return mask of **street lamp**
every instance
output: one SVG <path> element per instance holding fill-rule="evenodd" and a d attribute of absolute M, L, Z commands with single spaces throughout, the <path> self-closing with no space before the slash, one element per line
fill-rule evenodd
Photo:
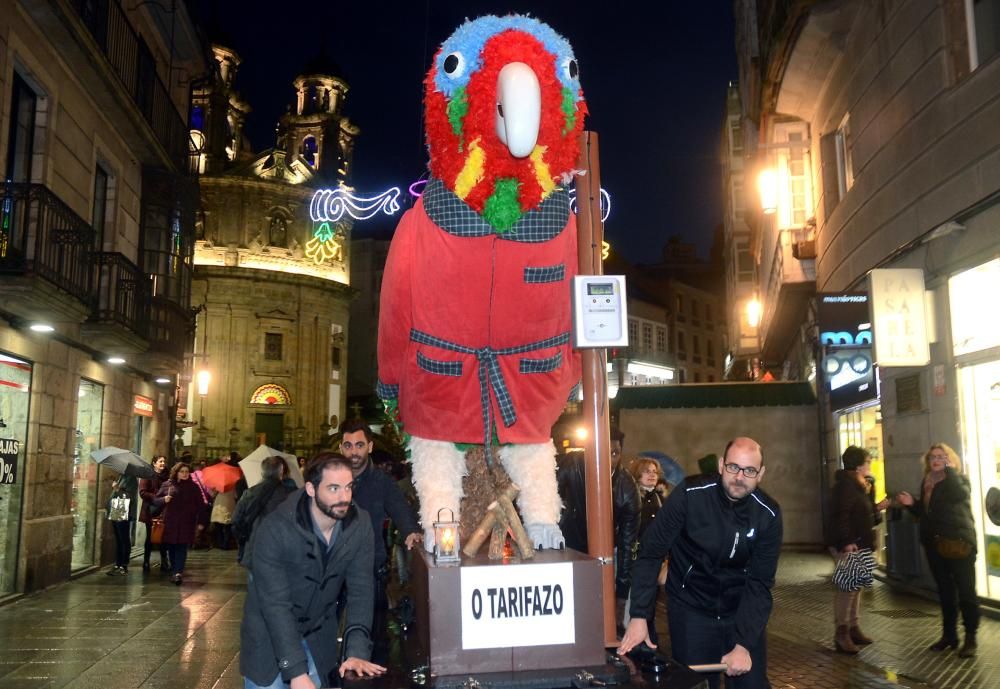
<path fill-rule="evenodd" d="M 765 215 L 770 215 L 777 212 L 779 200 L 779 195 L 778 172 L 772 168 L 765 168 L 759 173 L 758 180 L 758 188 L 760 196 L 762 210 Z"/>
<path fill-rule="evenodd" d="M 761 319 L 762 307 L 760 302 L 756 297 L 747 302 L 746 309 L 747 322 L 750 327 L 755 328 L 759 326 Z"/>
<path fill-rule="evenodd" d="M 202 369 L 198 372 L 196 376 L 198 395 L 203 399 L 207 396 L 212 377 L 210 371 Z"/>

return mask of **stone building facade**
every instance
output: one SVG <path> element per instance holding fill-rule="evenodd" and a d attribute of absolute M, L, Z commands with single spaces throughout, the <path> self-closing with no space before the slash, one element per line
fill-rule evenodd
<path fill-rule="evenodd" d="M 981 597 L 1000 601 L 1000 524 L 988 505 L 1000 502 L 1000 403 L 1000 331 L 994 303 L 1000 284 L 1000 55 L 996 0 L 912 0 L 892 2 L 785 3 L 736 4 L 737 48 L 747 163 L 755 172 L 774 170 L 778 184 L 773 204 L 759 204 L 752 216 L 762 306 L 762 355 L 781 377 L 814 381 L 820 395 L 821 479 L 829 480 L 846 445 L 861 445 L 872 453 L 877 492 L 918 489 L 923 472 L 922 457 L 932 442 L 946 442 L 958 451 L 972 486 L 971 504 L 977 531 L 977 588 Z M 912 519 L 888 519 L 884 559 L 891 581 L 932 587 Z M 859 317 L 834 327 L 822 311 L 831 298 L 868 300 Z M 872 270 L 887 270 L 897 293 L 889 300 L 871 290 Z M 837 402 L 845 376 L 863 396 Z"/>
<path fill-rule="evenodd" d="M 46 587 L 112 560 L 113 543 L 104 508 L 115 474 L 96 465 L 89 453 L 108 444 L 136 451 L 147 459 L 169 451 L 174 430 L 175 390 L 194 331 L 189 298 L 196 190 L 186 175 L 188 164 L 188 81 L 205 73 L 209 65 L 183 2 L 174 4 L 172 14 L 159 3 L 142 3 L 130 10 L 117 3 L 26 2 L 6 0 L 0 5 L 0 156 L 5 178 L 0 194 L 0 598 Z"/>
<path fill-rule="evenodd" d="M 241 133 L 243 118 L 249 108 L 234 89 L 240 57 L 224 46 L 213 46 L 220 79 L 203 85 L 193 98 L 201 129 L 192 136 L 203 143 L 200 170 L 201 203 L 191 302 L 198 310 L 192 382 L 208 380 L 207 389 L 187 386 L 186 415 L 196 425 L 185 433 L 184 441 L 198 457 L 212 458 L 234 450 L 245 455 L 261 443 L 306 455 L 315 450 L 344 416 L 346 402 L 347 330 L 351 297 L 348 243 L 351 227 L 349 215 L 335 222 L 314 222 L 310 208 L 314 193 L 322 187 L 345 190 L 356 128 L 342 112 L 347 85 L 340 76 L 321 72 L 335 67 L 313 63 L 296 79 L 293 106 L 281 119 L 275 146 L 259 153 L 252 152 Z"/>

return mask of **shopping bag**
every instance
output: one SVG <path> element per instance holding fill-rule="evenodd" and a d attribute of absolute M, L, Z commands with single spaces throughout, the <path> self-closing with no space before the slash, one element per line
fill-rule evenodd
<path fill-rule="evenodd" d="M 859 590 L 863 587 L 871 588 L 873 580 L 873 574 L 876 564 L 874 556 L 871 550 L 867 548 L 847 553 L 838 563 L 832 578 L 833 582 L 842 591 L 846 592 Z"/>
<path fill-rule="evenodd" d="M 151 520 L 150 527 L 150 540 L 152 544 L 158 545 L 162 543 L 164 533 L 165 521 L 161 518 L 156 518 Z"/>
<path fill-rule="evenodd" d="M 129 518 L 130 498 L 126 497 L 112 497 L 109 504 L 108 519 L 112 521 L 127 521 Z"/>

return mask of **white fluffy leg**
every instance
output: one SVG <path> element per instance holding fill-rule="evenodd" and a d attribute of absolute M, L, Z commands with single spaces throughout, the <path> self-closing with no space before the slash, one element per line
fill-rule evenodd
<path fill-rule="evenodd" d="M 458 450 L 453 443 L 412 437 L 409 443 L 412 478 L 420 503 L 420 518 L 424 533 L 424 547 L 429 552 L 433 552 L 434 542 L 433 523 L 438 520 L 438 509 L 445 508 L 452 510 L 457 521 L 460 515 L 460 501 L 463 496 L 462 479 L 467 473 L 464 453 Z"/>
<path fill-rule="evenodd" d="M 509 476 L 521 488 L 517 501 L 524 522 L 525 528 L 537 548 L 561 548 L 566 544 L 558 525 L 562 504 L 558 493 L 554 444 L 550 441 L 542 444 L 525 444 L 502 447 L 499 452 L 501 461 Z"/>

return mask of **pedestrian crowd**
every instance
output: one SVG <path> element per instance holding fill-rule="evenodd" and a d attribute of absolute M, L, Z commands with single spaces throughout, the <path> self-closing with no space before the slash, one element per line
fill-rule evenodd
<path fill-rule="evenodd" d="M 247 689 L 331 686 L 348 671 L 367 677 L 384 673 L 388 658 L 389 574 L 394 568 L 400 585 L 408 582 L 411 550 L 423 541 L 415 496 L 403 462 L 375 446 L 375 436 L 363 420 L 343 423 L 335 450 L 322 451 L 309 462 L 275 454 L 259 461 L 259 477 L 249 484 L 235 452 L 223 462 L 228 468 L 208 471 L 185 456 L 168 469 L 165 456 L 152 459 L 152 475 L 138 480 L 126 473 L 114 479 L 108 505 L 117 556 L 109 575 L 127 575 L 133 525 L 136 519 L 146 525 L 142 570 L 148 573 L 156 564 L 176 585 L 182 585 L 188 550 L 197 546 L 237 550 L 237 559 L 248 569 L 248 593 L 241 631 L 241 669 Z M 679 478 L 665 455 L 645 452 L 628 461 L 624 455 L 624 433 L 611 429 L 613 530 L 619 652 L 641 658 L 654 653 L 659 641 L 654 622 L 658 595 L 665 596 L 672 657 L 681 663 L 726 674 L 726 686 L 737 689 L 768 687 L 766 633 L 783 530 L 780 506 L 760 486 L 766 471 L 763 450 L 751 437 L 733 438 L 721 453 L 698 459 L 699 474 Z M 932 444 L 923 458 L 924 478 L 916 490 L 876 499 L 869 451 L 851 445 L 844 452 L 832 488 L 825 537 L 835 564 L 834 648 L 849 655 L 875 641 L 861 630 L 861 593 L 871 582 L 878 544 L 875 528 L 887 508 L 908 509 L 919 523 L 920 539 L 938 590 L 942 617 L 942 635 L 929 651 L 957 650 L 962 658 L 975 656 L 979 612 L 975 588 L 976 541 L 970 502 L 970 487 L 957 454 L 944 443 Z M 559 492 L 564 505 L 560 526 L 569 548 L 588 551 L 583 452 L 567 452 L 557 458 Z M 707 675 L 709 688 L 720 686 L 719 673 Z M 957 628 L 960 613 L 965 633 L 960 650 Z M 159 550 L 159 563 L 151 563 L 152 551 Z M 303 473 L 301 488 L 292 475 Z"/>

